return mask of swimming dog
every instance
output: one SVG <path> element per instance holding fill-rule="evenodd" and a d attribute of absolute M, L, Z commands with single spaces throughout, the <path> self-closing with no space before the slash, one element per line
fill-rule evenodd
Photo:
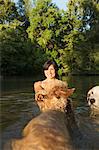
<path fill-rule="evenodd" d="M 92 115 L 95 111 L 95 113 L 98 112 L 99 114 L 99 86 L 96 86 L 92 88 L 88 91 L 87 96 L 87 100 L 88 104 L 90 107 L 92 111 Z"/>
<path fill-rule="evenodd" d="M 41 100 L 41 103 L 39 102 L 39 105 L 42 103 L 43 111 L 40 115 L 32 119 L 26 126 L 23 131 L 23 137 L 20 139 L 13 139 L 11 142 L 10 146 L 12 150 L 53 150 L 72 150 L 72 141 L 66 125 L 65 106 L 66 108 L 67 102 L 67 98 L 74 93 L 74 89 L 67 89 L 66 91 L 62 90 L 62 87 L 60 90 L 60 87 L 54 87 L 48 95 L 43 95 L 43 99 L 39 99 L 38 100 L 40 101 Z M 8 147 L 7 148 L 8 150 Z"/>

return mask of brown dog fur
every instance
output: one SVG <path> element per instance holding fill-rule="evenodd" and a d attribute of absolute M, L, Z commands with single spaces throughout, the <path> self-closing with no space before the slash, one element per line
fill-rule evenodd
<path fill-rule="evenodd" d="M 72 89 L 66 89 L 66 88 L 64 89 L 63 87 L 55 86 L 48 94 L 44 93 L 41 94 L 41 92 L 39 93 L 38 94 L 36 98 L 37 103 L 40 109 L 40 110 L 44 112 L 44 111 L 53 110 L 59 110 L 64 111 L 65 107 L 66 109 L 67 102 L 67 98 L 74 92 L 74 88 Z"/>
<path fill-rule="evenodd" d="M 23 138 L 21 139 L 12 140 L 11 145 L 13 150 L 71 150 L 72 148 L 71 144 L 72 145 L 70 136 L 68 130 L 66 126 L 66 120 L 65 116 L 64 109 L 65 108 L 67 103 L 67 99 L 74 91 L 74 89 L 67 89 L 66 91 L 62 90 L 62 87 L 60 90 L 60 87 L 54 87 L 51 92 L 47 95 L 43 95 L 43 99 L 39 99 L 39 96 L 38 99 L 38 104 L 44 112 L 42 113 L 38 116 L 30 121 L 23 131 Z"/>

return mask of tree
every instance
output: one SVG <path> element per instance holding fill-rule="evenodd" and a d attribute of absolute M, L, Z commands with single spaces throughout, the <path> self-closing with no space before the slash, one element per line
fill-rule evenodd
<path fill-rule="evenodd" d="M 66 40 L 67 46 L 65 49 L 64 61 L 68 64 L 70 72 L 82 72 L 88 72 L 95 69 L 94 65 L 94 45 L 91 39 L 92 37 L 92 32 L 94 31 L 96 35 L 96 33 L 95 28 L 97 27 L 99 20 L 99 14 L 97 9 L 99 4 L 93 0 L 90 1 L 86 0 L 70 0 L 68 4 L 68 9 L 66 13 L 68 17 L 69 25 L 71 25 L 71 29 L 69 34 L 63 37 L 65 42 Z"/>
<path fill-rule="evenodd" d="M 0 0 L 0 24 L 8 23 L 12 21 L 16 18 L 17 20 L 18 16 L 19 16 L 14 2 L 11 2 L 11 0 Z"/>
<path fill-rule="evenodd" d="M 35 0 L 31 4 L 32 0 L 20 0 L 18 2 L 16 6 L 12 1 L 8 0 L 4 1 L 0 0 L 0 7 L 1 11 L 0 22 L 0 48 L 2 56 L 1 63 L 1 68 L 3 75 L 8 73 L 13 74 L 22 74 L 32 72 L 30 73 L 41 71 L 42 65 L 46 59 L 50 58 L 55 60 L 59 66 L 59 74 L 66 73 L 88 73 L 99 70 L 99 61 L 98 56 L 99 44 L 99 4 L 97 0 L 69 0 L 66 12 L 65 10 L 61 10 L 54 4 L 53 4 L 51 0 Z"/>

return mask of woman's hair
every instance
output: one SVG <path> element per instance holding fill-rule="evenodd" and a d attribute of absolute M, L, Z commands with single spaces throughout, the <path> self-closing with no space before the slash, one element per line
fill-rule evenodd
<path fill-rule="evenodd" d="M 47 60 L 44 64 L 43 66 L 43 70 L 48 70 L 49 66 L 52 65 L 53 65 L 53 66 L 55 70 L 55 77 L 58 78 L 58 66 L 56 62 L 51 60 Z"/>

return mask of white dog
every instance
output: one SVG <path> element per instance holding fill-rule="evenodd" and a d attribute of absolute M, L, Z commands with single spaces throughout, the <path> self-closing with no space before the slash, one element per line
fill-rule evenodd
<path fill-rule="evenodd" d="M 95 110 L 99 110 L 99 86 L 96 86 L 94 87 L 88 91 L 87 96 L 87 100 L 88 104 L 91 108 L 92 110 L 93 108 L 93 112 Z"/>

